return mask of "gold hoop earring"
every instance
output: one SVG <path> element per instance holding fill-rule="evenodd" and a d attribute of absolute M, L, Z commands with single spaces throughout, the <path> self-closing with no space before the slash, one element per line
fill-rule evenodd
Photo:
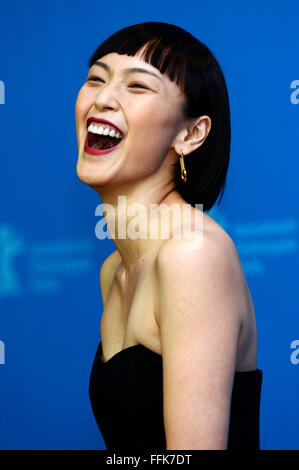
<path fill-rule="evenodd" d="M 182 149 L 180 152 L 181 153 L 179 157 L 180 158 L 181 174 L 181 178 L 184 183 L 187 181 L 187 174 L 186 169 L 184 163 L 184 157 Z"/>

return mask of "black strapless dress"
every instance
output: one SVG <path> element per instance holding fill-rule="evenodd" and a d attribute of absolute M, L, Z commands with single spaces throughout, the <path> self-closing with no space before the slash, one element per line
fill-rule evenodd
<path fill-rule="evenodd" d="M 89 395 L 94 415 L 108 450 L 129 449 L 139 449 L 148 450 L 153 449 L 166 450 L 166 443 L 163 419 L 163 389 L 162 356 L 141 344 L 131 346 L 117 353 L 106 362 L 101 359 L 102 351 L 102 344 L 100 341 L 94 360 L 91 372 L 89 387 Z M 236 372 L 232 392 L 228 445 L 228 450 L 259 450 L 259 414 L 262 379 L 262 370 L 256 369 L 251 371 L 241 372 Z"/>

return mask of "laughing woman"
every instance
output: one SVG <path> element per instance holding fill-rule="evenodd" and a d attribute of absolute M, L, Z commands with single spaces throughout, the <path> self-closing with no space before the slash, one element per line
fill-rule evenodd
<path fill-rule="evenodd" d="M 227 89 L 221 68 L 211 51 L 191 34 L 179 27 L 167 23 L 147 22 L 122 29 L 103 42 L 92 55 L 86 80 L 79 93 L 76 104 L 76 127 L 78 146 L 77 172 L 79 179 L 97 191 L 103 202 L 114 209 L 105 215 L 108 229 L 117 249 L 105 260 L 100 269 L 100 281 L 103 303 L 99 342 L 90 376 L 89 394 L 94 415 L 108 450 L 127 449 L 259 449 L 259 412 L 262 372 L 257 366 L 257 337 L 254 307 L 234 242 L 221 226 L 206 213 L 223 193 L 229 161 L 230 143 L 230 115 Z M 137 203 L 143 210 L 143 220 L 148 221 L 142 237 L 119 234 L 119 216 L 125 217 L 126 227 L 132 222 L 132 206 Z M 190 211 L 189 225 L 178 214 L 183 214 L 187 207 Z M 175 206 L 178 210 L 169 225 L 170 208 Z M 126 213 L 117 197 L 123 196 L 126 203 Z M 158 236 L 152 236 L 152 227 L 158 227 Z M 164 236 L 166 226 L 170 227 L 168 237 Z M 152 205 L 160 210 L 151 211 Z"/>

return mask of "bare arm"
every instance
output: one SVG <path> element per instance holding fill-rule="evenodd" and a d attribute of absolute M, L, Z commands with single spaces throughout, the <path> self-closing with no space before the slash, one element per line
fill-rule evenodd
<path fill-rule="evenodd" d="M 183 240 L 169 240 L 163 246 L 157 258 L 157 274 L 160 284 L 160 299 L 158 311 L 161 338 L 163 365 L 163 407 L 167 449 L 225 449 L 227 445 L 231 395 L 239 333 L 241 326 L 241 316 L 239 311 L 237 271 L 234 267 L 234 250 L 228 239 L 220 242 L 205 237 L 201 248 L 194 249 L 194 242 Z"/>

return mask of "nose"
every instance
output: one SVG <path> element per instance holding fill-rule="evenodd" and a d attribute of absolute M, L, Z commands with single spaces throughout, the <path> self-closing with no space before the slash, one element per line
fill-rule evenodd
<path fill-rule="evenodd" d="M 95 105 L 100 111 L 107 110 L 113 110 L 117 111 L 119 108 L 119 103 L 117 98 L 117 94 L 115 89 L 113 86 L 105 85 L 98 93 L 96 97 L 95 104 Z"/>

